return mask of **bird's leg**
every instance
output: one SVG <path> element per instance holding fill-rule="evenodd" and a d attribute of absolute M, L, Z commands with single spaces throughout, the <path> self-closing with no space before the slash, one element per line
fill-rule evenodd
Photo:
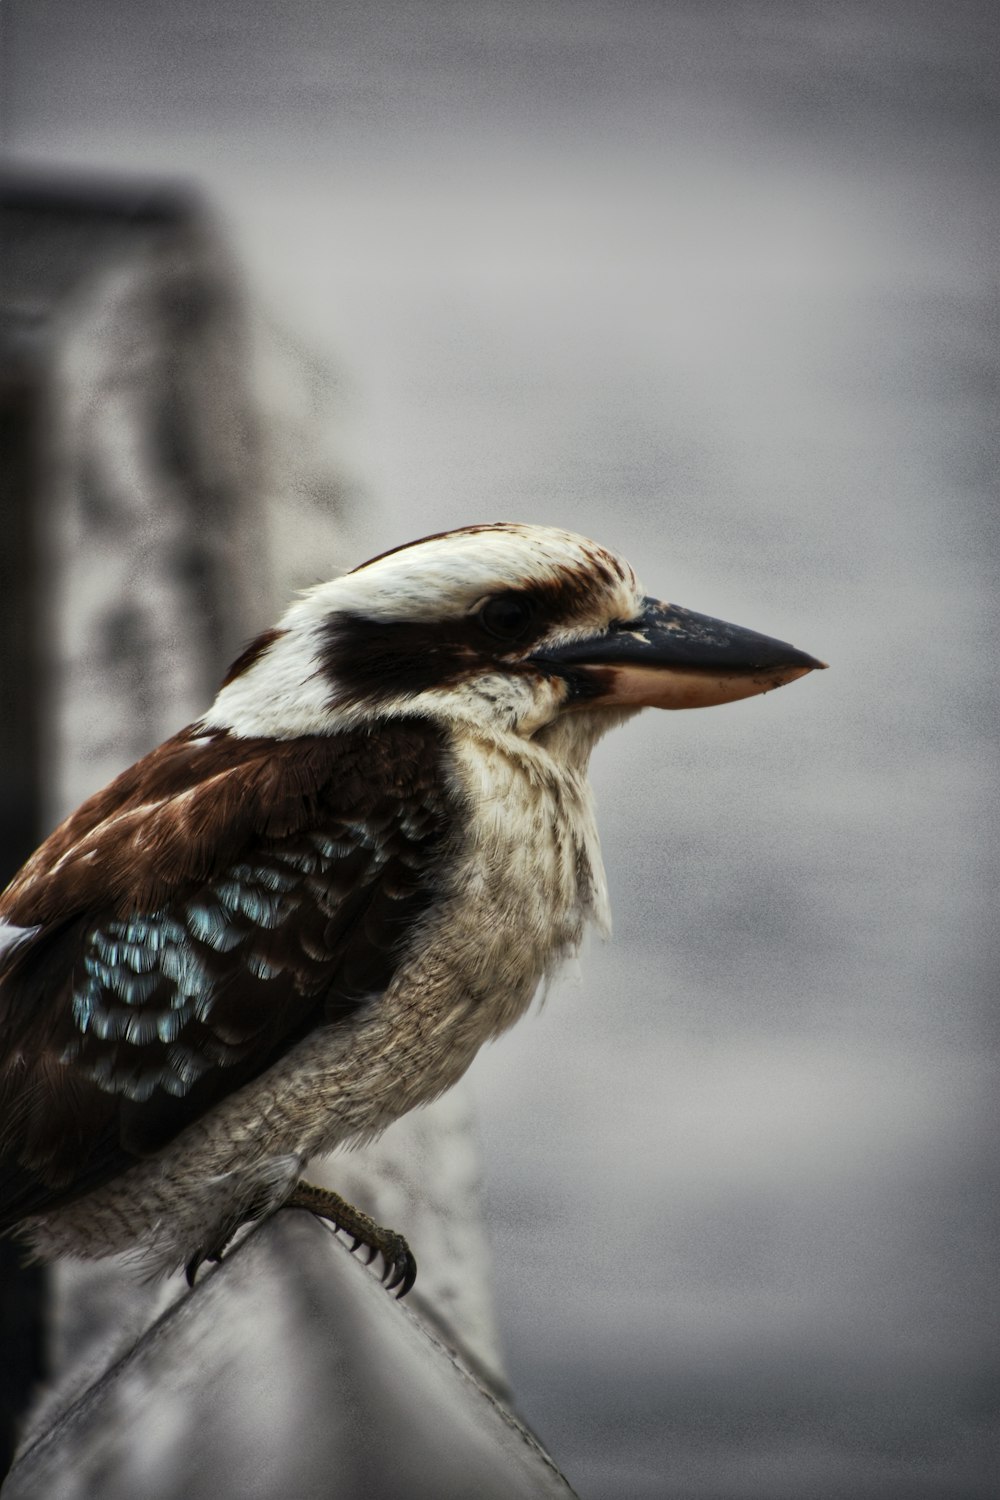
<path fill-rule="evenodd" d="M 300 1181 L 281 1207 L 305 1210 L 323 1218 L 353 1237 L 352 1253 L 363 1245 L 368 1249 L 367 1264 L 371 1263 L 377 1254 L 381 1254 L 385 1263 L 382 1279 L 390 1291 L 398 1287 L 397 1297 L 402 1299 L 412 1287 L 416 1278 L 416 1261 L 404 1238 L 394 1231 L 381 1227 L 370 1217 L 349 1203 L 334 1191 Z"/>

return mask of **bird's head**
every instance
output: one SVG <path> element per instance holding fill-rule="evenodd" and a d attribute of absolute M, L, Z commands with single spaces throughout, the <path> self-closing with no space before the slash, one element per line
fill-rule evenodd
<path fill-rule="evenodd" d="M 419 714 L 456 726 L 527 737 L 554 735 L 572 723 L 572 738 L 592 741 L 615 718 L 643 707 L 688 708 L 725 703 L 785 684 L 824 664 L 781 641 L 647 597 L 626 561 L 584 537 L 546 527 L 497 522 L 426 538 L 372 559 L 350 573 L 306 592 L 235 664 L 203 724 L 241 735 L 295 736 L 328 732 L 379 717 Z"/>

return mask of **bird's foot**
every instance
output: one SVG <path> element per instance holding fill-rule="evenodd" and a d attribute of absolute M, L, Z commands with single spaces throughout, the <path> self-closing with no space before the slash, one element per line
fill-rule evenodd
<path fill-rule="evenodd" d="M 378 1253 L 382 1255 L 385 1267 L 381 1278 L 389 1291 L 398 1288 L 397 1299 L 407 1294 L 415 1282 L 417 1268 L 415 1259 L 404 1238 L 394 1231 L 383 1228 L 367 1215 L 353 1206 L 333 1191 L 300 1181 L 283 1204 L 283 1208 L 303 1209 L 327 1220 L 338 1230 L 342 1230 L 354 1238 L 350 1248 L 352 1253 L 364 1246 L 369 1251 L 366 1263 L 370 1265 Z"/>

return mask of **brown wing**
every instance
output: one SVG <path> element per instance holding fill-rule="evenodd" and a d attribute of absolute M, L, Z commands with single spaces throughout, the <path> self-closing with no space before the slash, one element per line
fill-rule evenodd
<path fill-rule="evenodd" d="M 10 949 L 0 991 L 0 1222 L 9 1223 L 77 1196 L 159 1148 L 217 1101 L 267 1068 L 311 1029 L 340 1021 L 388 985 L 415 924 L 441 889 L 443 857 L 454 823 L 438 733 L 422 721 L 385 723 L 376 730 L 279 742 L 184 733 L 138 764 L 58 829 L 0 899 L 0 919 L 28 934 Z"/>

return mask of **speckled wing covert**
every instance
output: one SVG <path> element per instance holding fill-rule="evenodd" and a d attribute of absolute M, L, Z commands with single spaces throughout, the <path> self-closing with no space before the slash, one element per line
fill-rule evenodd
<path fill-rule="evenodd" d="M 422 720 L 383 723 L 373 730 L 277 741 L 184 731 L 127 771 L 56 830 L 0 898 L 0 923 L 8 936 L 0 979 L 0 1225 L 57 1206 L 100 1184 L 162 1146 L 223 1097 L 258 1075 L 315 1027 L 337 1024 L 389 984 L 417 920 L 436 899 L 453 819 L 437 730 Z"/>

